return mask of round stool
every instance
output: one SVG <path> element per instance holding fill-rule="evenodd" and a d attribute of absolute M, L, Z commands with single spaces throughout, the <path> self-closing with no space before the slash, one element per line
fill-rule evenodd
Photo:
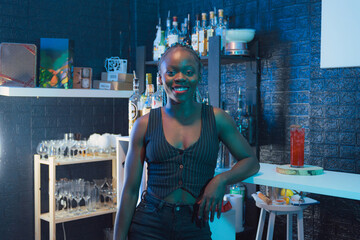
<path fill-rule="evenodd" d="M 275 216 L 280 215 L 287 215 L 287 240 L 292 240 L 292 218 L 295 213 L 297 216 L 297 226 L 298 240 L 304 240 L 303 214 L 303 210 L 309 205 L 298 206 L 290 205 L 268 205 L 255 194 L 251 194 L 254 199 L 257 207 L 261 208 L 259 220 L 256 237 L 256 240 L 261 240 L 262 238 L 263 230 L 266 217 L 266 212 L 270 213 L 269 219 L 267 235 L 267 240 L 273 240 L 273 234 L 275 222 Z"/>

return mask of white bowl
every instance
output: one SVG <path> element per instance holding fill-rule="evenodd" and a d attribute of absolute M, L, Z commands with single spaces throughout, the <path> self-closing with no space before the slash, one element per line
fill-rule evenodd
<path fill-rule="evenodd" d="M 229 42 L 247 42 L 245 43 L 252 41 L 255 35 L 255 29 L 227 29 L 226 32 L 226 41 Z"/>

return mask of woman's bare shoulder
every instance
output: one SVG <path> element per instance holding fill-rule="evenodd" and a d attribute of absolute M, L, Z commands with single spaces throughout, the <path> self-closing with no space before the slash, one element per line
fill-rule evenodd
<path fill-rule="evenodd" d="M 142 116 L 136 120 L 133 127 L 131 132 L 131 136 L 130 136 L 133 141 L 143 141 L 145 136 L 148 124 L 149 118 L 149 113 Z"/>

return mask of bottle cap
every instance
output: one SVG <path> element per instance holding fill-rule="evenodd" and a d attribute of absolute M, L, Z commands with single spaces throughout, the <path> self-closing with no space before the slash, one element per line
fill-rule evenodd
<path fill-rule="evenodd" d="M 223 17 L 223 9 L 219 9 L 218 12 L 219 17 Z"/>
<path fill-rule="evenodd" d="M 177 16 L 173 16 L 173 22 L 177 22 Z"/>
<path fill-rule="evenodd" d="M 214 18 L 214 11 L 210 11 L 209 13 L 210 19 Z"/>
<path fill-rule="evenodd" d="M 151 73 L 147 73 L 146 76 L 146 80 L 147 84 L 152 84 L 152 74 Z"/>
<path fill-rule="evenodd" d="M 206 13 L 202 13 L 202 20 L 206 20 L 207 16 L 207 14 Z"/>

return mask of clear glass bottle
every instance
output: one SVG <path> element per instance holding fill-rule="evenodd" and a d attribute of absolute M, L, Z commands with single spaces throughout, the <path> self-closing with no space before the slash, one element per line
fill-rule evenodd
<path fill-rule="evenodd" d="M 158 48 L 158 59 L 156 60 L 159 60 L 164 53 L 166 49 L 165 36 L 165 31 L 161 31 L 161 38 Z"/>
<path fill-rule="evenodd" d="M 237 107 L 235 119 L 236 125 L 240 133 L 242 132 L 241 119 L 242 119 L 244 103 L 243 105 L 243 98 L 241 90 L 241 87 L 239 87 L 238 94 L 238 105 Z"/>
<path fill-rule="evenodd" d="M 166 21 L 166 25 L 165 36 L 165 41 L 166 47 L 169 47 L 169 43 L 168 45 L 169 41 L 168 38 L 170 34 L 171 28 L 170 12 L 170 10 L 168 16 L 168 17 Z"/>
<path fill-rule="evenodd" d="M 207 49 L 209 53 L 209 38 L 213 36 L 214 36 L 215 28 L 216 30 L 215 20 L 215 16 L 214 11 L 210 11 L 209 16 L 209 24 L 207 28 Z"/>
<path fill-rule="evenodd" d="M 146 76 L 146 89 L 145 93 L 141 96 L 141 101 L 140 99 L 141 105 L 141 116 L 142 116 L 150 112 L 151 108 L 151 99 L 152 95 L 154 92 L 154 88 L 152 82 L 152 75 L 151 73 L 147 73 Z"/>
<path fill-rule="evenodd" d="M 156 61 L 159 59 L 159 47 L 161 39 L 161 20 L 159 17 L 159 22 L 157 26 L 155 27 L 157 28 L 156 37 L 153 43 L 153 60 Z"/>
<path fill-rule="evenodd" d="M 199 50 L 199 35 L 200 25 L 200 21 L 199 14 L 196 14 L 196 18 L 195 27 L 194 25 L 191 37 L 191 45 L 195 52 L 196 51 L 198 54 Z"/>
<path fill-rule="evenodd" d="M 250 105 L 249 110 L 249 125 L 248 136 L 249 134 L 248 140 L 250 145 L 254 145 L 256 142 L 256 120 L 255 122 L 256 116 L 256 106 L 254 105 Z"/>
<path fill-rule="evenodd" d="M 199 54 L 202 56 L 207 56 L 207 21 L 207 15 L 206 13 L 202 13 L 202 24 L 199 30 Z"/>
<path fill-rule="evenodd" d="M 173 18 L 173 28 L 172 28 L 168 37 L 168 43 L 169 41 L 168 45 L 170 46 L 174 44 L 179 42 L 180 30 L 179 32 L 177 18 L 175 15 Z"/>
<path fill-rule="evenodd" d="M 186 20 L 187 20 L 186 23 L 186 32 L 183 42 L 184 43 L 191 46 L 191 35 L 190 20 L 190 14 L 188 14 L 188 16 Z"/>
<path fill-rule="evenodd" d="M 221 37 L 221 52 L 224 52 L 225 44 L 225 33 L 226 27 L 223 22 L 223 9 L 219 9 L 218 12 L 218 19 L 219 21 L 216 27 L 216 31 L 215 29 L 216 35 Z"/>
<path fill-rule="evenodd" d="M 135 71 L 134 70 L 133 87 L 133 93 L 129 99 L 129 130 L 128 134 L 130 135 L 131 131 L 132 128 L 136 120 L 136 119 L 140 117 L 140 107 L 139 109 L 140 99 L 141 97 L 139 91 L 139 81 L 136 77 Z"/>
<path fill-rule="evenodd" d="M 155 109 L 156 108 L 162 107 L 164 102 L 163 99 L 163 90 L 164 92 L 163 86 L 160 82 L 159 72 L 157 75 L 157 81 L 156 79 L 157 85 L 157 91 L 152 95 L 151 108 Z"/>

